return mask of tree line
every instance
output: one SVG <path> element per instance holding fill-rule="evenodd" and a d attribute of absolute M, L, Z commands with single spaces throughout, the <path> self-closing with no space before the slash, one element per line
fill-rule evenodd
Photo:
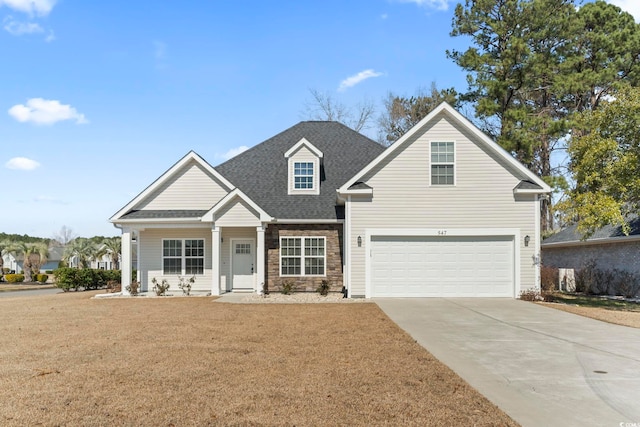
<path fill-rule="evenodd" d="M 41 268 L 50 258 L 50 250 L 56 246 L 64 249 L 60 266 L 67 266 L 72 263 L 79 268 L 89 268 L 92 261 L 101 259 L 105 256 L 109 257 L 113 266 L 119 267 L 119 259 L 121 252 L 121 237 L 113 237 L 96 236 L 89 238 L 77 237 L 64 225 L 60 232 L 50 239 L 13 234 L 0 233 L 0 276 L 5 272 L 3 256 L 9 253 L 17 258 L 21 257 L 23 261 L 22 269 L 25 277 L 25 282 L 31 282 L 33 276 L 40 273 Z"/>
<path fill-rule="evenodd" d="M 463 50 L 446 50 L 446 55 L 466 73 L 468 88 L 460 94 L 452 88 L 439 90 L 433 83 L 430 89 L 408 97 L 390 93 L 384 101 L 384 110 L 377 120 L 378 142 L 390 145 L 443 101 L 470 110 L 469 119 L 501 146 L 548 183 L 560 198 L 558 205 L 553 207 L 545 200 L 541 207 L 541 225 L 543 232 L 554 228 L 554 218 L 561 223 L 577 222 L 586 237 L 605 223 L 621 224 L 638 211 L 638 169 L 637 113 L 637 90 L 640 80 L 640 27 L 630 14 L 603 0 L 583 4 L 578 0 L 466 0 L 456 6 L 450 36 L 470 39 L 470 46 Z M 349 121 L 348 108 L 337 108 L 334 100 L 315 91 L 313 103 L 320 108 L 306 108 L 311 117 L 342 121 L 358 130 L 364 128 L 363 115 L 373 122 L 373 109 L 365 104 L 357 107 L 356 121 Z M 553 159 L 555 153 L 568 155 L 568 160 Z M 626 175 L 615 171 L 626 170 Z"/>

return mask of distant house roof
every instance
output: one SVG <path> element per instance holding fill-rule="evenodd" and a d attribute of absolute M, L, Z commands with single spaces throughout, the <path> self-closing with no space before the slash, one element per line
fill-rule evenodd
<path fill-rule="evenodd" d="M 582 235 L 577 229 L 577 225 L 572 225 L 546 238 L 542 243 L 543 246 L 556 246 L 580 244 L 587 244 L 610 243 L 618 241 L 631 240 L 640 240 L 640 217 L 629 221 L 630 230 L 629 235 L 625 235 L 621 226 L 613 226 L 609 225 L 599 229 L 586 240 L 582 240 Z"/>
<path fill-rule="evenodd" d="M 336 206 L 336 190 L 386 149 L 374 141 L 338 122 L 316 121 L 304 121 L 263 142 L 214 168 L 277 220 L 308 219 L 344 219 L 344 210 Z M 323 153 L 321 172 L 320 195 L 288 195 L 288 174 L 286 152 L 303 138 Z"/>

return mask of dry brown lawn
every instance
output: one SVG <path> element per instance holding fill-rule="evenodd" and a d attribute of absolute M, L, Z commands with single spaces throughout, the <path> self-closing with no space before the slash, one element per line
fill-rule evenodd
<path fill-rule="evenodd" d="M 517 424 L 399 329 L 375 304 L 273 304 L 255 305 L 215 303 L 209 298 L 89 299 L 96 292 L 0 299 L 0 425 L 80 425 L 84 426 L 129 425 L 175 426 L 238 425 L 414 425 L 513 426 Z"/>
<path fill-rule="evenodd" d="M 636 311 L 631 311 L 617 310 L 595 307 L 589 307 L 555 303 L 539 303 L 546 306 L 579 315 L 614 324 L 636 328 L 640 328 L 640 312 Z"/>

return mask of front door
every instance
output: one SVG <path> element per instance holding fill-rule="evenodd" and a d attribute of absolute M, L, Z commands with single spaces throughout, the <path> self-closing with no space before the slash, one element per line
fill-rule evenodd
<path fill-rule="evenodd" d="M 254 267 L 253 240 L 234 240 L 232 242 L 232 290 L 254 290 L 254 279 L 253 275 L 254 271 Z"/>

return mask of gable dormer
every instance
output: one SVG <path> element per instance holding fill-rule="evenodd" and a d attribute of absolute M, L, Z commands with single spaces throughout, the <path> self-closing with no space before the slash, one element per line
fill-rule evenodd
<path fill-rule="evenodd" d="M 288 195 L 318 195 L 320 192 L 320 178 L 323 153 L 306 139 L 303 138 L 288 150 L 284 155 L 287 160 L 288 178 Z"/>

